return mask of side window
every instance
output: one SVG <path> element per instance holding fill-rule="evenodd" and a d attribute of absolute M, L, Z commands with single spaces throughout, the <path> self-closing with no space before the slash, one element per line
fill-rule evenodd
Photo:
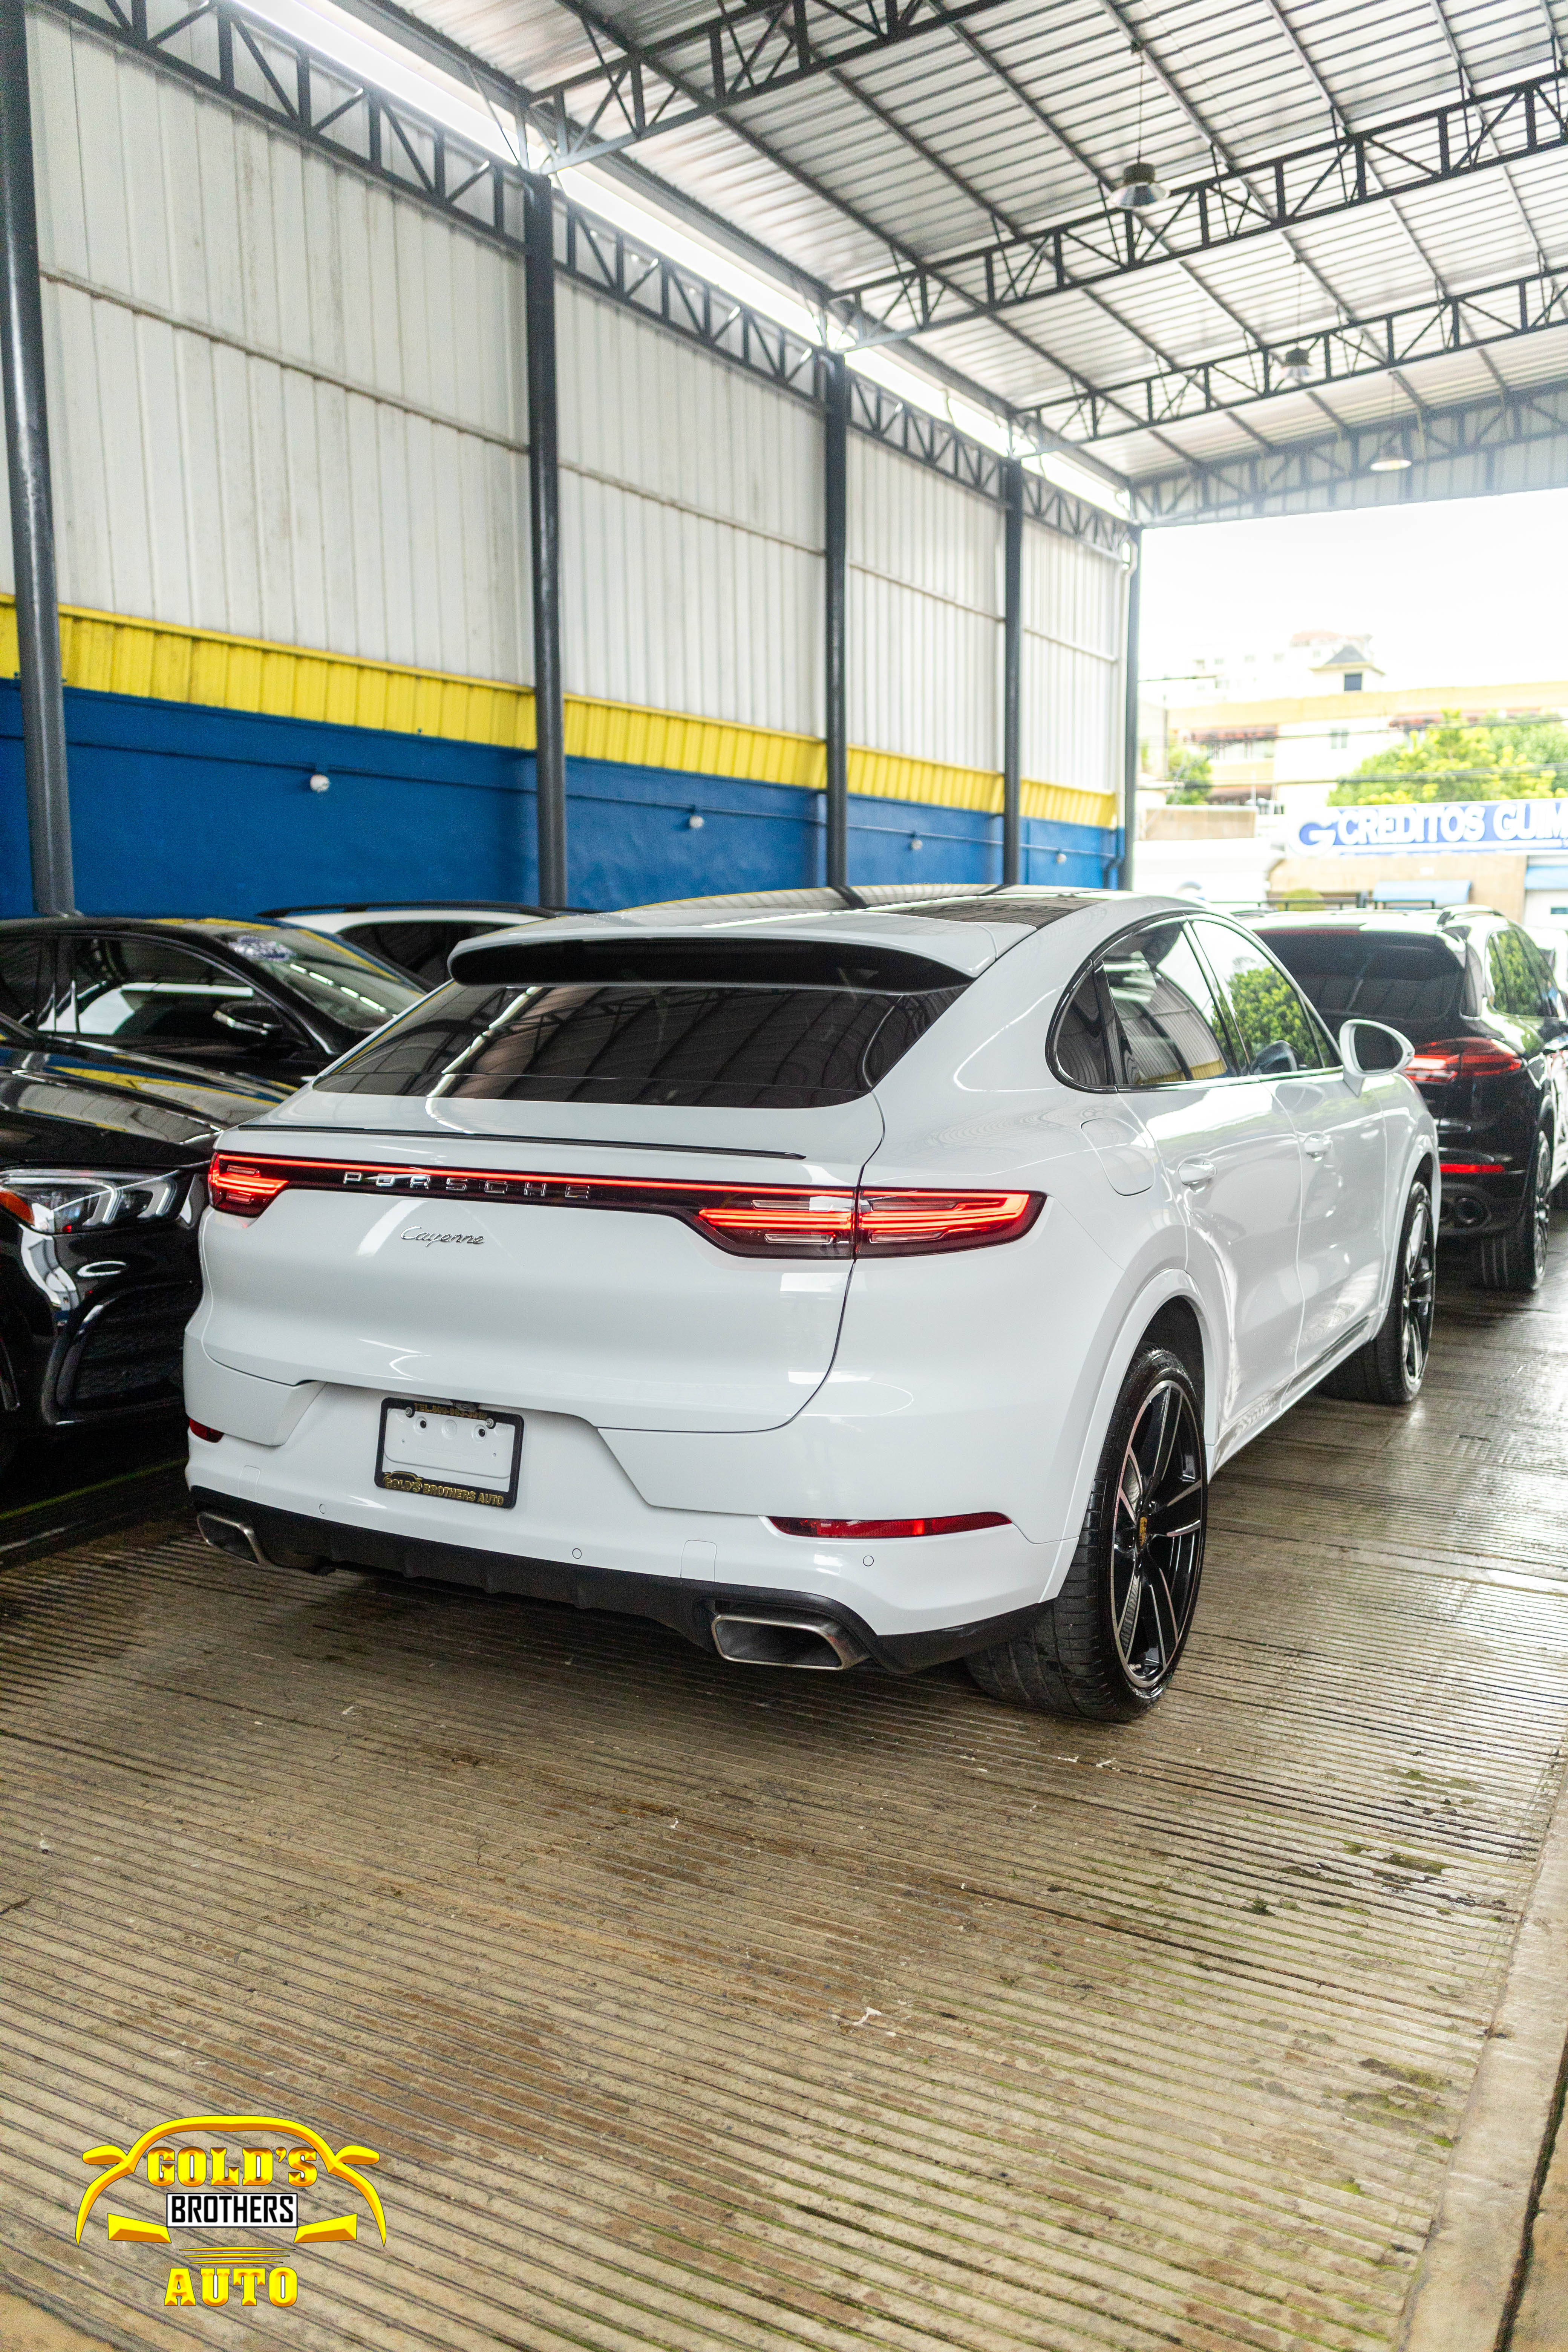
<path fill-rule="evenodd" d="M 177 1052 L 201 1048 L 235 1055 L 261 1032 L 275 1034 L 285 1026 L 279 1015 L 240 978 L 182 945 L 147 935 L 105 935 L 74 940 L 74 989 L 58 1026 L 89 1040 Z"/>
<path fill-rule="evenodd" d="M 1510 926 L 1500 925 L 1489 933 L 1487 944 L 1490 999 L 1497 1011 L 1511 1018 L 1531 1020 L 1539 1017 L 1541 992 L 1523 936 Z"/>
<path fill-rule="evenodd" d="M 1528 997 L 1530 1010 L 1526 1017 L 1533 1021 L 1550 1020 L 1558 1016 L 1559 1002 L 1555 982 L 1549 961 L 1538 944 L 1521 929 L 1515 928 L 1509 933 L 1522 968 L 1521 997 Z"/>
<path fill-rule="evenodd" d="M 1328 1032 L 1291 978 L 1270 959 L 1255 940 L 1224 923 L 1199 918 L 1193 924 L 1230 1006 L 1242 1070 L 1250 1075 L 1285 1075 L 1297 1070 L 1339 1069 L 1341 1057 Z"/>
<path fill-rule="evenodd" d="M 0 939 L 0 1013 L 34 1028 L 48 1025 L 55 942 L 38 934 L 23 934 Z"/>
<path fill-rule="evenodd" d="M 1144 926 L 1118 941 L 1103 955 L 1102 967 L 1116 1020 L 1111 1054 L 1118 1086 L 1128 1088 L 1143 1088 L 1223 1076 L 1235 1071 L 1235 1062 L 1225 1043 L 1225 1015 L 1182 920 L 1169 919 Z"/>
<path fill-rule="evenodd" d="M 1092 967 L 1084 976 L 1059 1015 L 1051 1045 L 1051 1062 L 1057 1075 L 1071 1087 L 1092 1091 L 1107 1091 L 1112 1083 L 1110 1047 L 1096 971 Z"/>

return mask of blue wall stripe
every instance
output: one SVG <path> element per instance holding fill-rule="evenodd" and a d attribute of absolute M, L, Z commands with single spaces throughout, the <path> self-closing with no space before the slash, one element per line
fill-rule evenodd
<path fill-rule="evenodd" d="M 483 897 L 529 902 L 535 896 L 533 755 L 450 740 L 68 688 L 65 694 L 79 905 L 87 912 L 242 914 L 274 904 Z M 606 908 L 669 897 L 794 886 L 821 878 L 823 796 L 793 787 L 573 758 L 568 763 L 572 899 L 580 906 Z M 962 809 L 854 795 L 850 818 L 852 876 L 865 882 L 983 882 L 1000 878 L 1000 818 Z M 31 910 L 18 688 L 0 681 L 0 914 Z M 1025 821 L 1025 878 L 1100 886 L 1120 846 L 1116 832 L 1033 819 Z M 313 771 L 331 778 L 327 793 L 309 791 Z"/>

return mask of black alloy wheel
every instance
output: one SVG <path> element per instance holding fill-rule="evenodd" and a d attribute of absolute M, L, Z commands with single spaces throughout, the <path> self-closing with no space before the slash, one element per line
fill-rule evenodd
<path fill-rule="evenodd" d="M 1413 1398 L 1422 1386 L 1430 1349 L 1436 1295 L 1436 1254 L 1429 1200 L 1421 1187 L 1421 1199 L 1413 1201 L 1407 1219 L 1396 1283 L 1396 1294 L 1400 1322 L 1399 1358 L 1408 1391 Z"/>
<path fill-rule="evenodd" d="M 1551 1225 L 1551 1141 L 1544 1129 L 1537 1133 L 1524 1198 L 1516 1224 L 1499 1234 L 1483 1236 L 1477 1248 L 1477 1266 L 1483 1287 L 1530 1294 L 1539 1288 L 1545 1276 Z"/>
<path fill-rule="evenodd" d="M 1198 1391 L 1185 1363 L 1163 1346 L 1144 1345 L 1127 1373 L 1106 1437 L 1078 1544 L 1062 1588 L 1026 1633 L 968 1658 L 971 1677 L 991 1696 L 1041 1711 L 1100 1720 L 1129 1721 L 1147 1711 L 1167 1690 L 1190 1633 L 1201 1577 L 1206 1527 L 1206 1458 Z"/>
<path fill-rule="evenodd" d="M 1414 1403 L 1423 1385 L 1430 1350 L 1436 1300 L 1436 1249 L 1430 1195 L 1426 1183 L 1419 1179 L 1412 1186 L 1404 1212 L 1389 1307 L 1380 1329 L 1321 1381 L 1319 1393 L 1348 1402 L 1403 1408 Z"/>
<path fill-rule="evenodd" d="M 1163 1686 L 1184 1645 L 1196 1597 L 1205 1521 L 1202 1443 L 1190 1395 L 1174 1380 L 1165 1380 L 1147 1393 L 1127 1443 L 1117 1493 L 1111 1538 L 1110 1618 L 1117 1654 L 1127 1679 L 1135 1688 L 1154 1697 Z"/>

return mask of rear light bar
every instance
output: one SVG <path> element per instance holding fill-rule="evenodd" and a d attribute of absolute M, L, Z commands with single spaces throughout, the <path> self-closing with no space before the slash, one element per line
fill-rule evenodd
<path fill-rule="evenodd" d="M 1505 1163 L 1494 1161 L 1476 1162 L 1441 1161 L 1441 1172 L 1446 1176 L 1492 1176 L 1507 1172 Z"/>
<path fill-rule="evenodd" d="M 950 1534 L 1011 1524 L 1005 1515 L 994 1512 L 976 1512 L 911 1519 L 827 1519 L 773 1517 L 770 1524 L 786 1535 L 832 1540 L 889 1539 Z"/>
<path fill-rule="evenodd" d="M 285 1190 L 304 1189 L 374 1196 L 632 1211 L 675 1216 L 733 1255 L 843 1258 L 947 1252 L 1012 1240 L 1035 1223 L 1046 1196 L 1026 1191 L 944 1191 L 864 1186 L 858 1189 L 724 1184 L 696 1181 L 557 1176 L 402 1167 L 219 1151 L 213 1159 L 208 1182 L 213 1207 L 235 1215 L 258 1216 Z"/>
<path fill-rule="evenodd" d="M 1448 1083 L 1509 1074 L 1523 1067 L 1522 1060 L 1509 1049 L 1490 1039 L 1472 1037 L 1430 1044 L 1417 1049 L 1407 1066 L 1405 1075 L 1418 1083 Z"/>

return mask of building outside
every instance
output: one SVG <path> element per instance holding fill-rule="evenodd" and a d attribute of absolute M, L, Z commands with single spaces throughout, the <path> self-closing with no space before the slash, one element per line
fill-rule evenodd
<path fill-rule="evenodd" d="M 1275 656 L 1194 662 L 1196 697 L 1166 708 L 1162 760 L 1148 756 L 1140 795 L 1139 876 L 1145 887 L 1198 890 L 1214 904 L 1312 894 L 1331 899 L 1489 904 L 1531 924 L 1568 921 L 1568 800 L 1330 807 L 1334 785 L 1375 753 L 1401 749 L 1415 735 L 1457 713 L 1465 725 L 1568 718 L 1568 680 L 1389 687 L 1366 635 L 1307 630 Z M 1212 765 L 1207 803 L 1170 805 L 1170 770 L 1183 751 L 1204 754 Z M 1145 728 L 1142 738 L 1152 755 L 1159 732 Z"/>

